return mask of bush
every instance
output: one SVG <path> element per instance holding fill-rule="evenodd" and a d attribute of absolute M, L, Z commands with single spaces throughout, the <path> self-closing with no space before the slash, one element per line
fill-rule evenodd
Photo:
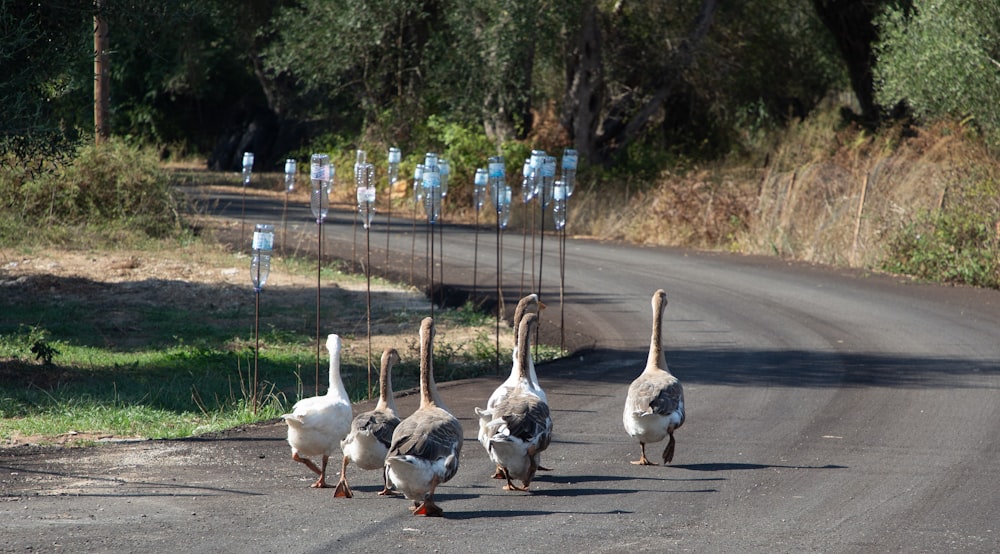
<path fill-rule="evenodd" d="M 121 141 L 113 140 L 101 146 L 92 145 L 80 147 L 71 161 L 51 167 L 46 171 L 27 172 L 22 169 L 37 164 L 27 161 L 5 168 L 0 176 L 0 195 L 7 199 L 2 208 L 7 219 L 18 221 L 21 227 L 83 225 L 121 228 L 138 231 L 155 238 L 167 236 L 180 229 L 180 218 L 170 186 L 169 175 L 160 167 L 154 150 L 130 146 Z"/>
<path fill-rule="evenodd" d="M 1000 289 L 1000 219 L 1000 187 L 996 181 L 985 181 L 962 192 L 939 210 L 932 212 L 923 212 L 900 229 L 891 240 L 887 257 L 883 264 L 884 269 L 925 279 Z"/>

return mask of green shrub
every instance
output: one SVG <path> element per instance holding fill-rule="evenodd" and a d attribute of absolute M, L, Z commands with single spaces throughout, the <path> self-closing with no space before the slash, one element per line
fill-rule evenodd
<path fill-rule="evenodd" d="M 931 280 L 966 284 L 983 287 L 1000 288 L 1000 188 L 995 181 L 984 181 L 973 187 L 962 191 L 939 210 L 920 214 L 901 228 L 891 239 L 888 254 L 882 265 L 885 270 Z"/>
<path fill-rule="evenodd" d="M 180 218 L 170 185 L 169 176 L 160 166 L 154 150 L 130 146 L 121 141 L 113 140 L 101 146 L 91 145 L 80 147 L 71 161 L 51 166 L 46 170 L 27 172 L 23 168 L 42 165 L 28 159 L 0 171 L 0 194 L 6 199 L 2 207 L 5 219 L 16 221 L 25 228 L 59 225 L 83 225 L 101 228 L 122 228 L 141 232 L 150 237 L 163 237 L 180 230 Z M 9 224 L 3 231 L 8 237 L 14 229 Z"/>

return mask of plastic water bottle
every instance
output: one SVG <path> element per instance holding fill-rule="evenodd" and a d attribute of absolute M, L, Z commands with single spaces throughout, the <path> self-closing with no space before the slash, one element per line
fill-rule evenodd
<path fill-rule="evenodd" d="M 284 179 L 286 191 L 290 192 L 294 191 L 296 174 L 296 160 L 291 158 L 287 159 L 286 160 L 284 169 L 285 173 Z"/>
<path fill-rule="evenodd" d="M 390 194 L 391 199 L 391 194 L 392 186 L 398 178 L 399 172 L 399 168 L 401 161 L 401 151 L 396 147 L 390 147 L 388 153 L 388 178 Z"/>
<path fill-rule="evenodd" d="M 311 184 L 310 206 L 314 217 L 316 218 L 318 224 L 321 224 L 328 214 L 329 208 L 329 196 L 331 187 L 331 183 L 334 175 L 334 169 L 330 162 L 329 156 L 325 154 L 313 154 L 311 158 L 311 168 L 310 172 Z"/>
<path fill-rule="evenodd" d="M 422 204 L 423 200 L 423 180 L 424 164 L 417 164 L 414 171 L 414 180 L 413 184 L 414 194 L 414 204 Z"/>
<path fill-rule="evenodd" d="M 572 196 L 575 185 L 578 157 L 577 150 L 568 148 L 563 151 L 562 166 L 562 180 L 566 188 L 567 196 Z"/>
<path fill-rule="evenodd" d="M 251 152 L 244 152 L 242 160 L 242 173 L 243 185 L 246 186 L 250 184 L 254 158 L 254 154 Z"/>
<path fill-rule="evenodd" d="M 374 165 L 369 163 L 362 163 L 355 166 L 355 175 L 357 188 L 356 193 L 358 212 L 362 216 L 364 227 L 369 228 L 373 220 L 375 213 L 376 188 L 375 183 Z"/>
<path fill-rule="evenodd" d="M 499 217 L 502 208 L 502 204 L 503 192 L 506 186 L 505 169 L 505 165 L 503 156 L 493 156 L 488 159 L 488 182 L 489 194 Z"/>
<path fill-rule="evenodd" d="M 542 184 L 541 177 L 542 166 L 546 155 L 545 151 L 541 150 L 532 150 L 530 158 L 530 163 L 532 178 L 532 197 L 541 196 L 541 188 Z"/>
<path fill-rule="evenodd" d="M 567 218 L 567 188 L 562 180 L 556 180 L 553 187 L 553 219 L 556 230 L 562 230 L 565 226 Z"/>
<path fill-rule="evenodd" d="M 552 201 L 556 169 L 556 157 L 546 155 L 542 157 L 541 172 L 541 185 L 539 188 L 541 192 L 542 206 L 544 210 Z"/>
<path fill-rule="evenodd" d="M 474 179 L 473 203 L 476 211 L 479 212 L 483 207 L 487 195 L 488 181 L 489 178 L 487 169 L 483 168 L 477 168 Z"/>
<path fill-rule="evenodd" d="M 425 158 L 425 166 L 423 172 L 423 196 L 425 213 L 429 223 L 434 224 L 440 216 L 441 212 L 441 202 L 442 198 L 441 189 L 441 176 L 439 167 L 437 163 L 436 155 L 432 154 L 428 154 Z"/>
<path fill-rule="evenodd" d="M 522 174 L 523 176 L 521 190 L 522 201 L 526 204 L 530 202 L 534 197 L 534 177 L 532 171 L 531 162 L 531 158 L 526 158 L 522 168 Z"/>
<path fill-rule="evenodd" d="M 264 286 L 268 278 L 270 269 L 270 263 L 273 247 L 274 230 L 272 224 L 256 224 L 252 242 L 252 254 L 250 271 L 252 284 L 256 292 L 259 292 Z"/>
<path fill-rule="evenodd" d="M 501 229 L 505 229 L 508 225 L 511 212 L 512 189 L 510 186 L 504 185 L 499 196 L 500 206 L 498 210 L 498 225 Z"/>
<path fill-rule="evenodd" d="M 439 170 L 441 177 L 441 194 L 442 198 L 447 197 L 450 174 L 450 164 L 447 159 L 441 158 L 438 161 Z"/>

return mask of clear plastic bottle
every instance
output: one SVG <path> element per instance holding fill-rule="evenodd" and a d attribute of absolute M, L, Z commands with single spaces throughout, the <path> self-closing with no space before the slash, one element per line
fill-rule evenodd
<path fill-rule="evenodd" d="M 553 187 L 553 219 L 556 230 L 562 230 L 565 226 L 567 218 L 567 188 L 562 180 L 556 180 Z"/>
<path fill-rule="evenodd" d="M 414 180 L 413 184 L 414 200 L 415 205 L 423 204 L 423 173 L 425 168 L 423 164 L 417 164 L 414 171 Z"/>
<path fill-rule="evenodd" d="M 313 154 L 311 158 L 311 169 L 310 173 L 311 181 L 311 186 L 310 205 L 313 215 L 316 219 L 318 224 L 321 224 L 328 214 L 329 208 L 329 196 L 334 173 L 334 169 L 330 162 L 329 156 L 325 154 Z"/>
<path fill-rule="evenodd" d="M 369 163 L 361 163 L 355 166 L 356 194 L 358 212 L 362 217 L 363 222 L 365 229 L 369 228 L 374 218 L 375 212 L 376 189 L 375 182 L 374 165 Z"/>
<path fill-rule="evenodd" d="M 251 281 L 255 291 L 259 292 L 264 286 L 268 278 L 270 269 L 270 263 L 273 247 L 274 229 L 272 224 L 256 224 L 252 242 L 252 254 L 250 271 L 251 277 Z"/>
<path fill-rule="evenodd" d="M 562 180 L 566 186 L 567 197 L 572 195 L 574 190 L 578 159 L 578 152 L 574 149 L 566 148 L 563 153 L 562 164 Z"/>
<path fill-rule="evenodd" d="M 542 157 L 541 172 L 541 186 L 539 187 L 543 209 L 547 208 L 551 202 L 553 197 L 553 188 L 555 179 L 556 167 L 556 157 L 546 155 Z"/>
<path fill-rule="evenodd" d="M 399 168 L 401 161 L 401 151 L 396 147 L 390 147 L 388 153 L 388 168 L 387 172 L 390 197 L 391 199 L 391 192 L 393 184 L 398 180 L 399 172 Z"/>
<path fill-rule="evenodd" d="M 251 152 L 244 152 L 242 160 L 242 173 L 243 185 L 246 186 L 250 184 L 254 160 L 254 154 Z"/>
<path fill-rule="evenodd" d="M 506 173 L 505 164 L 503 156 L 493 156 L 488 159 L 488 193 L 499 216 L 502 208 L 502 198 L 504 189 L 506 186 Z"/>
<path fill-rule="evenodd" d="M 504 185 L 499 195 L 500 207 L 498 210 L 498 225 L 501 229 L 505 229 L 509 222 L 511 212 L 512 190 L 511 186 Z"/>
<path fill-rule="evenodd" d="M 450 176 L 450 164 L 448 160 L 444 158 L 440 158 L 438 161 L 438 165 L 441 179 L 441 195 L 443 199 L 447 196 Z"/>
<path fill-rule="evenodd" d="M 474 179 L 473 203 L 476 212 L 479 212 L 482 208 L 485 202 L 487 194 L 489 177 L 487 169 L 483 168 L 477 168 Z"/>
<path fill-rule="evenodd" d="M 530 158 L 526 158 L 522 167 L 522 177 L 521 193 L 522 201 L 527 204 L 534 198 L 534 176 L 532 170 Z"/>
<path fill-rule="evenodd" d="M 441 176 L 438 164 L 428 165 L 425 158 L 425 167 L 423 173 L 423 196 L 425 213 L 429 223 L 434 224 L 441 215 L 441 204 L 442 200 L 441 187 Z"/>
<path fill-rule="evenodd" d="M 296 159 L 288 158 L 285 163 L 284 170 L 284 178 L 285 188 L 288 193 L 294 191 L 296 174 Z"/>

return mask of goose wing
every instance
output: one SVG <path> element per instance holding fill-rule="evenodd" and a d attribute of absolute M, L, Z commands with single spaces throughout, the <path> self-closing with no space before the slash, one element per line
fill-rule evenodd
<path fill-rule="evenodd" d="M 533 394 L 517 394 L 508 397 L 496 407 L 496 415 L 494 421 L 499 424 L 493 426 L 496 432 L 503 432 L 502 428 L 506 427 L 506 433 L 525 442 L 538 441 L 538 450 L 543 450 L 547 447 L 550 440 L 552 425 L 550 411 L 546 403 Z"/>
<path fill-rule="evenodd" d="M 446 474 L 441 482 L 446 481 L 458 470 L 458 461 L 463 439 L 461 426 L 457 419 L 445 410 L 436 407 L 428 409 L 421 409 L 400 423 L 393 434 L 391 443 L 387 457 L 403 457 L 410 456 L 425 460 L 434 461 L 453 456 L 453 461 L 446 469 Z"/>
<path fill-rule="evenodd" d="M 378 441 L 387 447 L 391 444 L 393 433 L 400 422 L 399 418 L 393 414 L 389 412 L 381 410 L 373 410 L 359 415 L 353 420 L 351 434 L 356 435 L 360 433 L 365 433 L 373 435 Z"/>
<path fill-rule="evenodd" d="M 636 379 L 630 386 L 627 398 L 629 413 L 653 413 L 666 416 L 680 409 L 683 403 L 683 389 L 681 383 L 671 374 L 662 371 L 662 375 L 643 375 Z"/>

